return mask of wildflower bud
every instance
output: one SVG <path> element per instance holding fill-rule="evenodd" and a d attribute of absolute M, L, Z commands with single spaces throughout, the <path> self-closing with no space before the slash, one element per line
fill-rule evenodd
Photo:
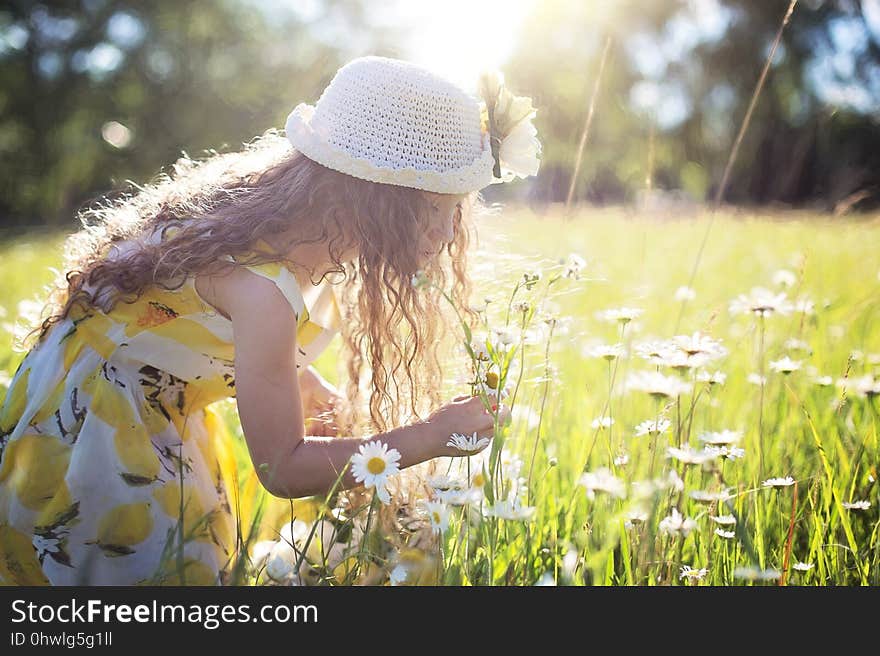
<path fill-rule="evenodd" d="M 548 461 L 548 465 L 551 467 L 556 467 L 558 464 L 558 458 L 554 457 L 551 457 Z"/>

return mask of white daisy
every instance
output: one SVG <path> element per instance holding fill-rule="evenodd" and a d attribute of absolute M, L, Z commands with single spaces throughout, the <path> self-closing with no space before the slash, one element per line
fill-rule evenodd
<path fill-rule="evenodd" d="M 731 526 L 736 524 L 736 517 L 733 515 L 720 515 L 718 516 L 710 516 L 710 519 L 717 524 L 724 526 Z"/>
<path fill-rule="evenodd" d="M 496 327 L 492 329 L 495 339 L 495 344 L 501 346 L 507 347 L 517 342 L 517 336 L 514 331 L 507 327 Z"/>
<path fill-rule="evenodd" d="M 686 444 L 681 447 L 667 447 L 667 457 L 675 459 L 685 464 L 692 465 L 700 465 L 711 461 L 717 457 L 714 453 L 706 449 L 698 451 Z"/>
<path fill-rule="evenodd" d="M 640 371 L 631 373 L 628 377 L 625 385 L 628 390 L 643 391 L 656 398 L 675 398 L 691 392 L 692 386 L 688 383 L 674 376 L 669 376 L 653 371 Z"/>
<path fill-rule="evenodd" d="M 598 417 L 591 422 L 591 427 L 594 429 L 603 429 L 608 428 L 615 423 L 614 419 L 610 417 Z"/>
<path fill-rule="evenodd" d="M 506 520 L 517 521 L 527 521 L 533 518 L 536 508 L 531 506 L 521 506 L 518 500 L 514 499 L 498 500 L 494 505 L 486 507 L 484 511 L 487 516 Z"/>
<path fill-rule="evenodd" d="M 595 498 L 595 492 L 604 492 L 617 498 L 624 498 L 626 495 L 626 490 L 625 483 L 621 480 L 614 476 L 610 470 L 606 468 L 602 468 L 594 472 L 586 472 L 582 474 L 578 481 L 586 490 L 587 497 L 591 500 Z"/>
<path fill-rule="evenodd" d="M 796 482 L 792 477 L 788 476 L 783 478 L 784 477 L 771 478 L 763 481 L 762 486 L 769 488 L 779 488 L 791 486 Z"/>
<path fill-rule="evenodd" d="M 433 533 L 443 534 L 448 528 L 449 524 L 449 510 L 447 506 L 440 502 L 427 501 L 423 503 L 424 510 L 430 521 Z"/>
<path fill-rule="evenodd" d="M 452 506 L 464 506 L 479 503 L 483 496 L 481 488 L 472 487 L 464 489 L 452 489 L 443 491 L 439 491 L 435 493 L 438 500 L 442 503 Z"/>
<path fill-rule="evenodd" d="M 867 500 L 859 500 L 852 502 L 842 502 L 842 506 L 846 509 L 851 510 L 868 510 L 871 506 L 871 502 Z"/>
<path fill-rule="evenodd" d="M 760 375 L 756 373 L 750 373 L 747 377 L 747 382 L 760 386 L 766 385 L 767 380 L 766 377 Z"/>
<path fill-rule="evenodd" d="M 696 292 L 691 288 L 687 286 L 679 286 L 676 290 L 674 294 L 674 299 L 681 302 L 682 301 L 693 300 L 696 296 Z"/>
<path fill-rule="evenodd" d="M 453 433 L 446 445 L 456 449 L 464 455 L 472 455 L 481 451 L 489 444 L 490 440 L 486 437 L 478 438 L 476 430 L 472 436 L 457 433 Z"/>
<path fill-rule="evenodd" d="M 735 444 L 741 440 L 742 436 L 742 431 L 725 430 L 727 429 L 718 432 L 712 431 L 703 432 L 699 437 L 699 440 L 708 445 L 712 445 L 717 446 Z"/>
<path fill-rule="evenodd" d="M 690 581 L 698 581 L 703 579 L 707 574 L 709 570 L 705 568 L 695 569 L 687 565 L 685 565 L 680 568 L 680 579 L 686 579 Z"/>
<path fill-rule="evenodd" d="M 668 419 L 660 418 L 661 419 L 647 420 L 642 422 L 635 427 L 635 436 L 642 436 L 646 435 L 655 436 L 668 432 L 672 424 Z"/>
<path fill-rule="evenodd" d="M 814 567 L 814 563 L 797 562 L 792 565 L 792 568 L 797 571 L 805 572 L 810 570 Z"/>
<path fill-rule="evenodd" d="M 785 374 L 789 374 L 800 369 L 802 363 L 798 360 L 793 360 L 787 356 L 786 356 L 778 360 L 769 362 L 769 365 L 772 370 Z"/>
<path fill-rule="evenodd" d="M 826 387 L 833 385 L 833 377 L 826 375 L 821 375 L 815 377 L 813 381 L 817 386 Z"/>
<path fill-rule="evenodd" d="M 568 278 L 579 279 L 581 271 L 586 267 L 586 262 L 583 258 L 576 254 L 572 253 L 564 263 L 565 269 L 564 276 Z"/>
<path fill-rule="evenodd" d="M 612 361 L 625 355 L 625 350 L 622 343 L 609 344 L 601 344 L 585 349 L 584 354 L 588 357 L 595 357 L 604 359 L 608 361 Z"/>
<path fill-rule="evenodd" d="M 794 303 L 793 307 L 794 311 L 809 316 L 815 315 L 815 304 L 809 297 L 799 297 Z"/>
<path fill-rule="evenodd" d="M 616 466 L 623 467 L 628 464 L 630 459 L 628 454 L 625 452 L 620 452 L 614 459 L 614 463 Z"/>
<path fill-rule="evenodd" d="M 734 460 L 743 458 L 745 454 L 745 450 L 741 447 L 724 445 L 722 446 L 717 446 L 707 445 L 704 450 L 717 458 L 722 458 L 728 460 Z"/>
<path fill-rule="evenodd" d="M 666 517 L 659 522 L 659 530 L 663 533 L 675 535 L 679 534 L 686 536 L 698 526 L 694 519 L 683 517 L 676 508 L 673 508 L 670 516 Z"/>
<path fill-rule="evenodd" d="M 812 354 L 812 350 L 809 344 L 805 341 L 799 339 L 793 338 L 789 338 L 784 344 L 785 349 L 793 351 L 801 351 L 807 354 Z"/>
<path fill-rule="evenodd" d="M 714 531 L 714 534 L 724 539 L 735 539 L 735 531 L 726 531 L 720 528 L 716 528 Z"/>
<path fill-rule="evenodd" d="M 700 503 L 710 503 L 724 501 L 731 498 L 730 488 L 724 488 L 724 489 L 717 491 L 694 490 L 690 492 L 690 497 Z"/>
<path fill-rule="evenodd" d="M 619 307 L 597 312 L 595 316 L 599 319 L 607 322 L 614 323 L 626 324 L 639 317 L 644 311 L 639 308 Z"/>
<path fill-rule="evenodd" d="M 388 445 L 376 440 L 360 446 L 359 453 L 354 454 L 351 459 L 352 473 L 356 481 L 363 484 L 367 487 L 375 487 L 376 494 L 382 502 L 386 504 L 390 503 L 390 496 L 386 488 L 386 483 L 389 476 L 399 473 L 398 461 L 400 460 L 400 453 L 395 449 L 388 449 Z"/>
<path fill-rule="evenodd" d="M 795 285 L 797 281 L 797 277 L 793 272 L 784 269 L 780 269 L 773 274 L 772 279 L 773 284 L 777 286 L 787 287 L 791 287 Z"/>
<path fill-rule="evenodd" d="M 726 381 L 727 375 L 720 371 L 716 371 L 710 374 L 708 371 L 702 370 L 697 373 L 697 380 L 700 382 L 706 382 L 710 385 L 724 385 Z"/>
<path fill-rule="evenodd" d="M 741 294 L 729 305 L 730 314 L 745 314 L 750 313 L 760 316 L 769 316 L 776 312 L 782 315 L 789 314 L 793 308 L 785 293 L 776 293 L 761 287 L 753 287 L 749 294 Z"/>
<path fill-rule="evenodd" d="M 690 335 L 679 335 L 672 338 L 672 344 L 689 356 L 703 355 L 710 359 L 715 359 L 727 355 L 728 351 L 719 341 L 698 331 Z"/>

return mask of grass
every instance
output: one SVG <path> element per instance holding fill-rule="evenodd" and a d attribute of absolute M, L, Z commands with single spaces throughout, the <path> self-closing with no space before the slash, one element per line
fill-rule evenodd
<path fill-rule="evenodd" d="M 499 215 L 481 219 L 479 249 L 472 261 L 477 303 L 486 296 L 490 362 L 478 362 L 480 376 L 494 370 L 512 391 L 514 422 L 498 429 L 492 447 L 476 457 L 437 461 L 437 470 L 468 482 L 481 471 L 485 479 L 481 505 L 450 507 L 448 527 L 438 539 L 417 509 L 430 490 L 410 476 L 394 490 L 394 509 L 406 509 L 403 520 L 368 500 L 330 516 L 317 501 L 250 503 L 261 511 L 252 539 L 277 539 L 280 526 L 296 516 L 309 531 L 293 542 L 305 581 L 322 584 L 382 583 L 393 569 L 396 577 L 418 583 L 528 585 L 539 583 L 607 585 L 708 584 L 879 585 L 880 577 L 878 400 L 876 393 L 860 394 L 855 381 L 880 376 L 880 253 L 880 221 L 875 217 L 846 220 L 802 213 L 717 213 L 693 284 L 694 300 L 675 301 L 675 290 L 688 283 L 707 216 L 649 217 L 618 210 L 585 210 L 564 221 L 561 210 L 537 217 L 524 208 L 509 208 Z M 12 374 L 22 354 L 11 352 L 8 332 L 20 300 L 34 296 L 51 277 L 48 266 L 58 266 L 59 236 L 41 236 L 0 243 L 4 274 L 0 303 L 8 315 L 0 320 L 0 369 Z M 693 370 L 655 366 L 638 356 L 633 347 L 647 340 L 664 340 L 700 331 L 720 341 L 728 353 L 705 368 L 727 374 L 723 385 L 697 381 Z M 814 301 L 815 313 L 732 314 L 729 303 L 757 285 Z M 686 444 L 701 450 L 701 434 L 724 430 L 741 431 L 742 459 L 714 458 L 702 466 L 666 457 L 666 448 Z M 632 373 L 655 370 L 693 386 L 676 399 L 628 389 Z M 447 398 L 463 393 L 474 363 L 462 348 L 449 359 Z M 239 469 L 250 468 L 232 401 L 217 404 L 237 442 Z M 500 499 L 513 499 L 527 520 L 502 519 L 479 511 Z M 610 489 L 622 484 L 619 495 L 597 490 L 591 499 L 579 481 L 584 471 L 600 475 Z M 620 306 L 644 310 L 630 323 L 601 321 L 595 313 Z M 663 416 L 672 423 L 667 434 L 635 437 L 635 425 Z M 585 354 L 596 343 L 623 343 L 626 355 L 609 361 Z M 558 261 L 573 252 L 587 261 L 578 279 L 564 277 Z M 315 365 L 335 383 L 335 342 Z M 786 355 L 800 362 L 800 369 L 784 375 L 769 366 Z M 513 342 L 503 347 L 491 331 L 510 322 Z M 264 573 L 241 573 L 236 583 L 268 581 Z M 792 287 L 773 283 L 779 269 L 793 273 Z M 540 269 L 541 278 L 528 289 L 522 274 Z M 764 480 L 794 478 L 792 486 L 766 487 Z M 598 417 L 614 418 L 610 428 L 592 427 Z M 694 490 L 717 495 L 706 503 L 692 497 Z M 735 516 L 735 525 L 721 525 L 710 517 Z M 762 372 L 766 385 L 749 383 L 749 374 Z M 525 314 L 510 307 L 519 300 L 530 304 Z M 289 574 L 280 555 L 273 573 Z M 844 506 L 855 501 L 871 502 L 867 510 Z M 308 534 L 322 542 L 318 551 L 310 550 Z M 818 376 L 831 376 L 832 385 L 817 385 Z"/>

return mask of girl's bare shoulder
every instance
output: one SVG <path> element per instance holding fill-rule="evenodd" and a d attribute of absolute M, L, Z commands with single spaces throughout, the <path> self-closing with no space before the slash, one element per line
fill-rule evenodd
<path fill-rule="evenodd" d="M 279 311 L 284 310 L 287 303 L 271 280 L 250 271 L 246 268 L 229 263 L 223 263 L 216 273 L 196 274 L 194 285 L 197 293 L 205 303 L 212 307 L 226 319 L 231 320 L 237 309 L 251 305 L 258 299 L 261 305 L 277 305 Z"/>

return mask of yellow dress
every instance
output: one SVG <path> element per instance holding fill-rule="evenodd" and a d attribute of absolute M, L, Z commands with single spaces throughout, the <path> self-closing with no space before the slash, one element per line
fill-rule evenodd
<path fill-rule="evenodd" d="M 191 275 L 182 288 L 171 292 L 153 285 L 134 303 L 119 302 L 109 313 L 82 309 L 52 327 L 46 337 L 25 356 L 12 381 L 0 411 L 0 584 L 121 585 L 148 584 L 220 584 L 237 551 L 236 520 L 230 501 L 237 489 L 235 463 L 224 425 L 209 404 L 235 396 L 232 324 L 198 295 Z M 298 368 L 307 366 L 329 342 L 339 327 L 339 309 L 331 284 L 310 285 L 305 296 L 292 272 L 278 262 L 246 267 L 276 283 L 298 317 Z M 166 230 L 154 232 L 148 239 L 161 239 Z M 259 239 L 256 249 L 269 246 Z"/>

